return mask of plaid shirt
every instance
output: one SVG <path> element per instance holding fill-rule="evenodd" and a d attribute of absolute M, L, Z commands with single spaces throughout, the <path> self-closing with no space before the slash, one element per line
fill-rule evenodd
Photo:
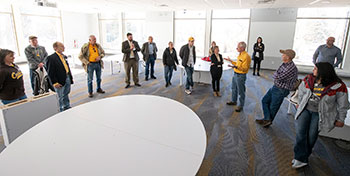
<path fill-rule="evenodd" d="M 280 88 L 289 89 L 287 90 L 292 90 L 297 79 L 298 70 L 293 61 L 287 63 L 283 63 L 273 75 L 274 81 L 274 85 Z"/>

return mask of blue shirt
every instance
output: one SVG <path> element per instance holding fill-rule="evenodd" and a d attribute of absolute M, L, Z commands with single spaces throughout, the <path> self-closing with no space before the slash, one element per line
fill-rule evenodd
<path fill-rule="evenodd" d="M 327 62 L 331 64 L 335 67 L 339 67 L 337 66 L 342 62 L 343 58 L 341 52 L 341 51 L 338 47 L 334 46 L 333 46 L 330 48 L 328 48 L 326 44 L 319 46 L 315 52 L 313 56 L 313 61 L 314 65 L 316 63 L 323 62 Z M 337 59 L 336 64 L 335 61 L 335 56 Z"/>
<path fill-rule="evenodd" d="M 154 48 L 153 43 L 149 43 L 149 53 L 150 55 L 154 54 Z"/>

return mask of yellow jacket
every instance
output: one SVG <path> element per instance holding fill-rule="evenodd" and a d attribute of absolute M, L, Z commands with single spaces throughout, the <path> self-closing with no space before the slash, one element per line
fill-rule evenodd
<path fill-rule="evenodd" d="M 245 74 L 248 73 L 250 66 L 251 61 L 251 57 L 249 55 L 246 51 L 242 51 L 244 52 L 241 52 L 237 58 L 237 62 L 232 61 L 231 63 L 237 67 L 238 68 L 234 68 L 234 72 L 241 74 Z"/>

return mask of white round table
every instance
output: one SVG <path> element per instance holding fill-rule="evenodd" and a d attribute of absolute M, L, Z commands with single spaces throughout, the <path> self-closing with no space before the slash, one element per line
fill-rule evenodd
<path fill-rule="evenodd" d="M 127 176 L 131 175 L 140 176 L 192 176 L 196 174 L 203 160 L 206 148 L 206 135 L 204 127 L 198 116 L 186 106 L 176 101 L 164 97 L 141 95 L 128 95 L 104 99 L 84 104 L 55 115 L 33 127 L 8 146 L 0 155 L 0 176 L 21 176 L 25 175 L 36 176 Z"/>

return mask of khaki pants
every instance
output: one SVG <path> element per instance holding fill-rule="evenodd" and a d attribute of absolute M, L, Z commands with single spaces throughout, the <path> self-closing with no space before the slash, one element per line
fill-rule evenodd
<path fill-rule="evenodd" d="M 128 59 L 128 60 L 124 62 L 124 66 L 126 74 L 125 81 L 128 86 L 130 83 L 130 72 L 132 68 L 133 76 L 133 80 L 135 84 L 138 84 L 139 83 L 138 72 L 138 61 L 135 59 Z"/>

